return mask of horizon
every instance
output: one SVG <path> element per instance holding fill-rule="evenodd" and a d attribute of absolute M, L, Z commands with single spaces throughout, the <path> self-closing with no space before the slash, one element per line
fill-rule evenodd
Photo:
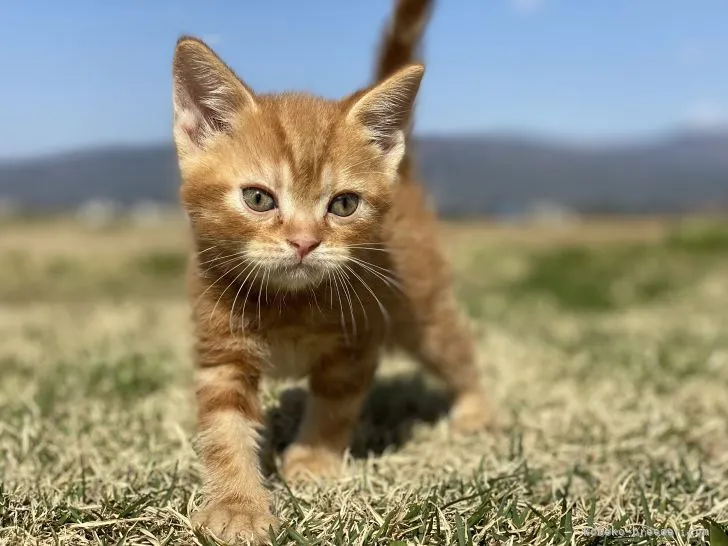
<path fill-rule="evenodd" d="M 678 126 L 649 134 L 637 134 L 616 136 L 612 135 L 590 139 L 582 137 L 570 137 L 566 135 L 538 134 L 534 132 L 500 131 L 494 130 L 490 131 L 432 132 L 419 132 L 416 126 L 413 133 L 413 139 L 447 140 L 453 139 L 484 139 L 517 142 L 523 144 L 531 144 L 546 147 L 567 149 L 573 151 L 587 150 L 607 151 L 613 149 L 636 147 L 647 145 L 657 145 L 684 138 L 719 138 L 728 137 L 728 124 L 714 127 L 692 127 L 688 125 Z M 74 147 L 24 155 L 0 156 L 0 165 L 4 166 L 41 161 L 70 156 L 121 150 L 146 150 L 154 148 L 173 148 L 175 142 L 171 138 L 167 139 L 144 141 L 121 141 L 103 142 Z"/>
<path fill-rule="evenodd" d="M 699 9 L 689 9 L 680 0 L 616 0 L 608 6 L 579 4 L 576 0 L 495 0 L 487 4 L 477 0 L 465 0 L 458 4 L 439 2 L 425 40 L 424 56 L 427 72 L 419 99 L 415 131 L 418 136 L 503 135 L 582 146 L 652 140 L 680 131 L 728 130 L 728 39 L 719 21 L 728 19 L 728 5 L 718 0 L 704 0 Z M 148 146 L 171 141 L 171 59 L 177 36 L 187 33 L 204 39 L 255 90 L 264 93 L 294 89 L 335 99 L 367 84 L 381 28 L 391 13 L 390 0 L 345 5 L 329 0 L 320 0 L 304 5 L 282 0 L 271 3 L 242 5 L 222 1 L 211 5 L 167 1 L 146 5 L 143 11 L 131 5 L 93 3 L 89 0 L 72 0 L 62 6 L 48 3 L 41 9 L 19 1 L 8 4 L 7 31 L 0 36 L 0 45 L 16 52 L 4 62 L 7 81 L 23 82 L 8 88 L 0 107 L 0 116 L 12 130 L 0 136 L 0 158 L 3 162 L 59 155 L 97 147 Z"/>

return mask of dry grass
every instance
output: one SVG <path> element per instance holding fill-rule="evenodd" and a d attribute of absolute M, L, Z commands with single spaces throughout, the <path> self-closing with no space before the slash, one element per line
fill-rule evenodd
<path fill-rule="evenodd" d="M 272 434 L 264 455 L 283 525 L 276 544 L 602 544 L 605 538 L 587 536 L 590 528 L 627 530 L 620 543 L 655 544 L 665 542 L 639 530 L 657 528 L 674 544 L 705 543 L 701 537 L 688 538 L 688 529 L 701 529 L 706 519 L 728 524 L 728 232 L 724 225 L 666 231 L 663 222 L 616 226 L 611 240 L 609 223 L 572 228 L 518 230 L 479 226 L 448 226 L 445 231 L 459 277 L 458 289 L 480 333 L 482 363 L 502 425 L 500 431 L 467 438 L 452 436 L 443 417 L 448 404 L 436 386 L 418 377 L 409 363 L 397 357 L 387 358 L 366 409 L 343 478 L 330 483 L 290 488 L 274 473 L 279 450 L 290 438 L 302 405 L 300 384 L 270 384 L 265 397 Z M 192 444 L 194 407 L 191 400 L 188 311 L 182 295 L 183 233 L 178 224 L 90 233 L 69 224 L 3 225 L 0 241 L 0 483 L 0 544 L 213 544 L 190 530 L 188 514 L 200 502 L 198 466 Z"/>

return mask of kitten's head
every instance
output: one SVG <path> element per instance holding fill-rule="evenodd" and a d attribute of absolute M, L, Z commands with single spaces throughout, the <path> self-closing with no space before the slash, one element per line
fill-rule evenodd
<path fill-rule="evenodd" d="M 177 44 L 174 62 L 174 136 L 182 179 L 181 198 L 199 243 L 217 257 L 209 264 L 232 268 L 244 275 L 291 290 L 307 287 L 346 265 L 355 250 L 373 243 L 391 202 L 397 172 L 405 150 L 405 133 L 424 69 L 421 65 L 409 65 L 375 86 L 357 92 L 337 102 L 302 94 L 257 95 L 201 41 L 183 37 Z"/>

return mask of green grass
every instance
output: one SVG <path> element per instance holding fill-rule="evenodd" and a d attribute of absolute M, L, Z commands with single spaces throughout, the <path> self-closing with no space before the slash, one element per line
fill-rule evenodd
<path fill-rule="evenodd" d="M 456 256 L 458 291 L 478 333 L 481 364 L 501 426 L 495 431 L 469 437 L 452 435 L 446 423 L 447 400 L 438 386 L 399 357 L 387 357 L 366 406 L 342 477 L 329 483 L 289 486 L 276 473 L 281 449 L 291 440 L 302 409 L 304 391 L 299 383 L 270 383 L 264 393 L 268 427 L 261 453 L 282 525 L 274 544 L 537 544 L 707 544 L 707 539 L 687 534 L 711 528 L 711 544 L 719 544 L 728 520 L 728 239 L 723 225 L 678 226 L 656 242 L 469 245 L 466 256 Z M 103 259 L 71 249 L 62 254 L 0 249 L 3 258 L 0 325 L 0 544 L 215 544 L 190 530 L 189 514 L 200 502 L 199 464 L 193 447 L 194 417 L 191 378 L 189 314 L 183 291 L 183 249 L 140 247 Z M 103 246 L 113 248 L 118 232 L 96 234 Z M 627 536 L 591 536 L 594 529 Z M 648 536 L 644 530 L 659 529 L 660 537 Z"/>

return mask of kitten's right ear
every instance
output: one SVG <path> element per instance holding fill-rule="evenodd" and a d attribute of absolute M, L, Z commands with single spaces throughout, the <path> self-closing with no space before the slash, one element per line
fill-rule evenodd
<path fill-rule="evenodd" d="M 246 108 L 257 108 L 254 95 L 235 74 L 209 47 L 199 40 L 184 36 L 177 41 L 173 64 L 174 140 L 180 155 L 202 150 L 211 139 L 221 134 L 230 133 L 236 116 Z"/>

